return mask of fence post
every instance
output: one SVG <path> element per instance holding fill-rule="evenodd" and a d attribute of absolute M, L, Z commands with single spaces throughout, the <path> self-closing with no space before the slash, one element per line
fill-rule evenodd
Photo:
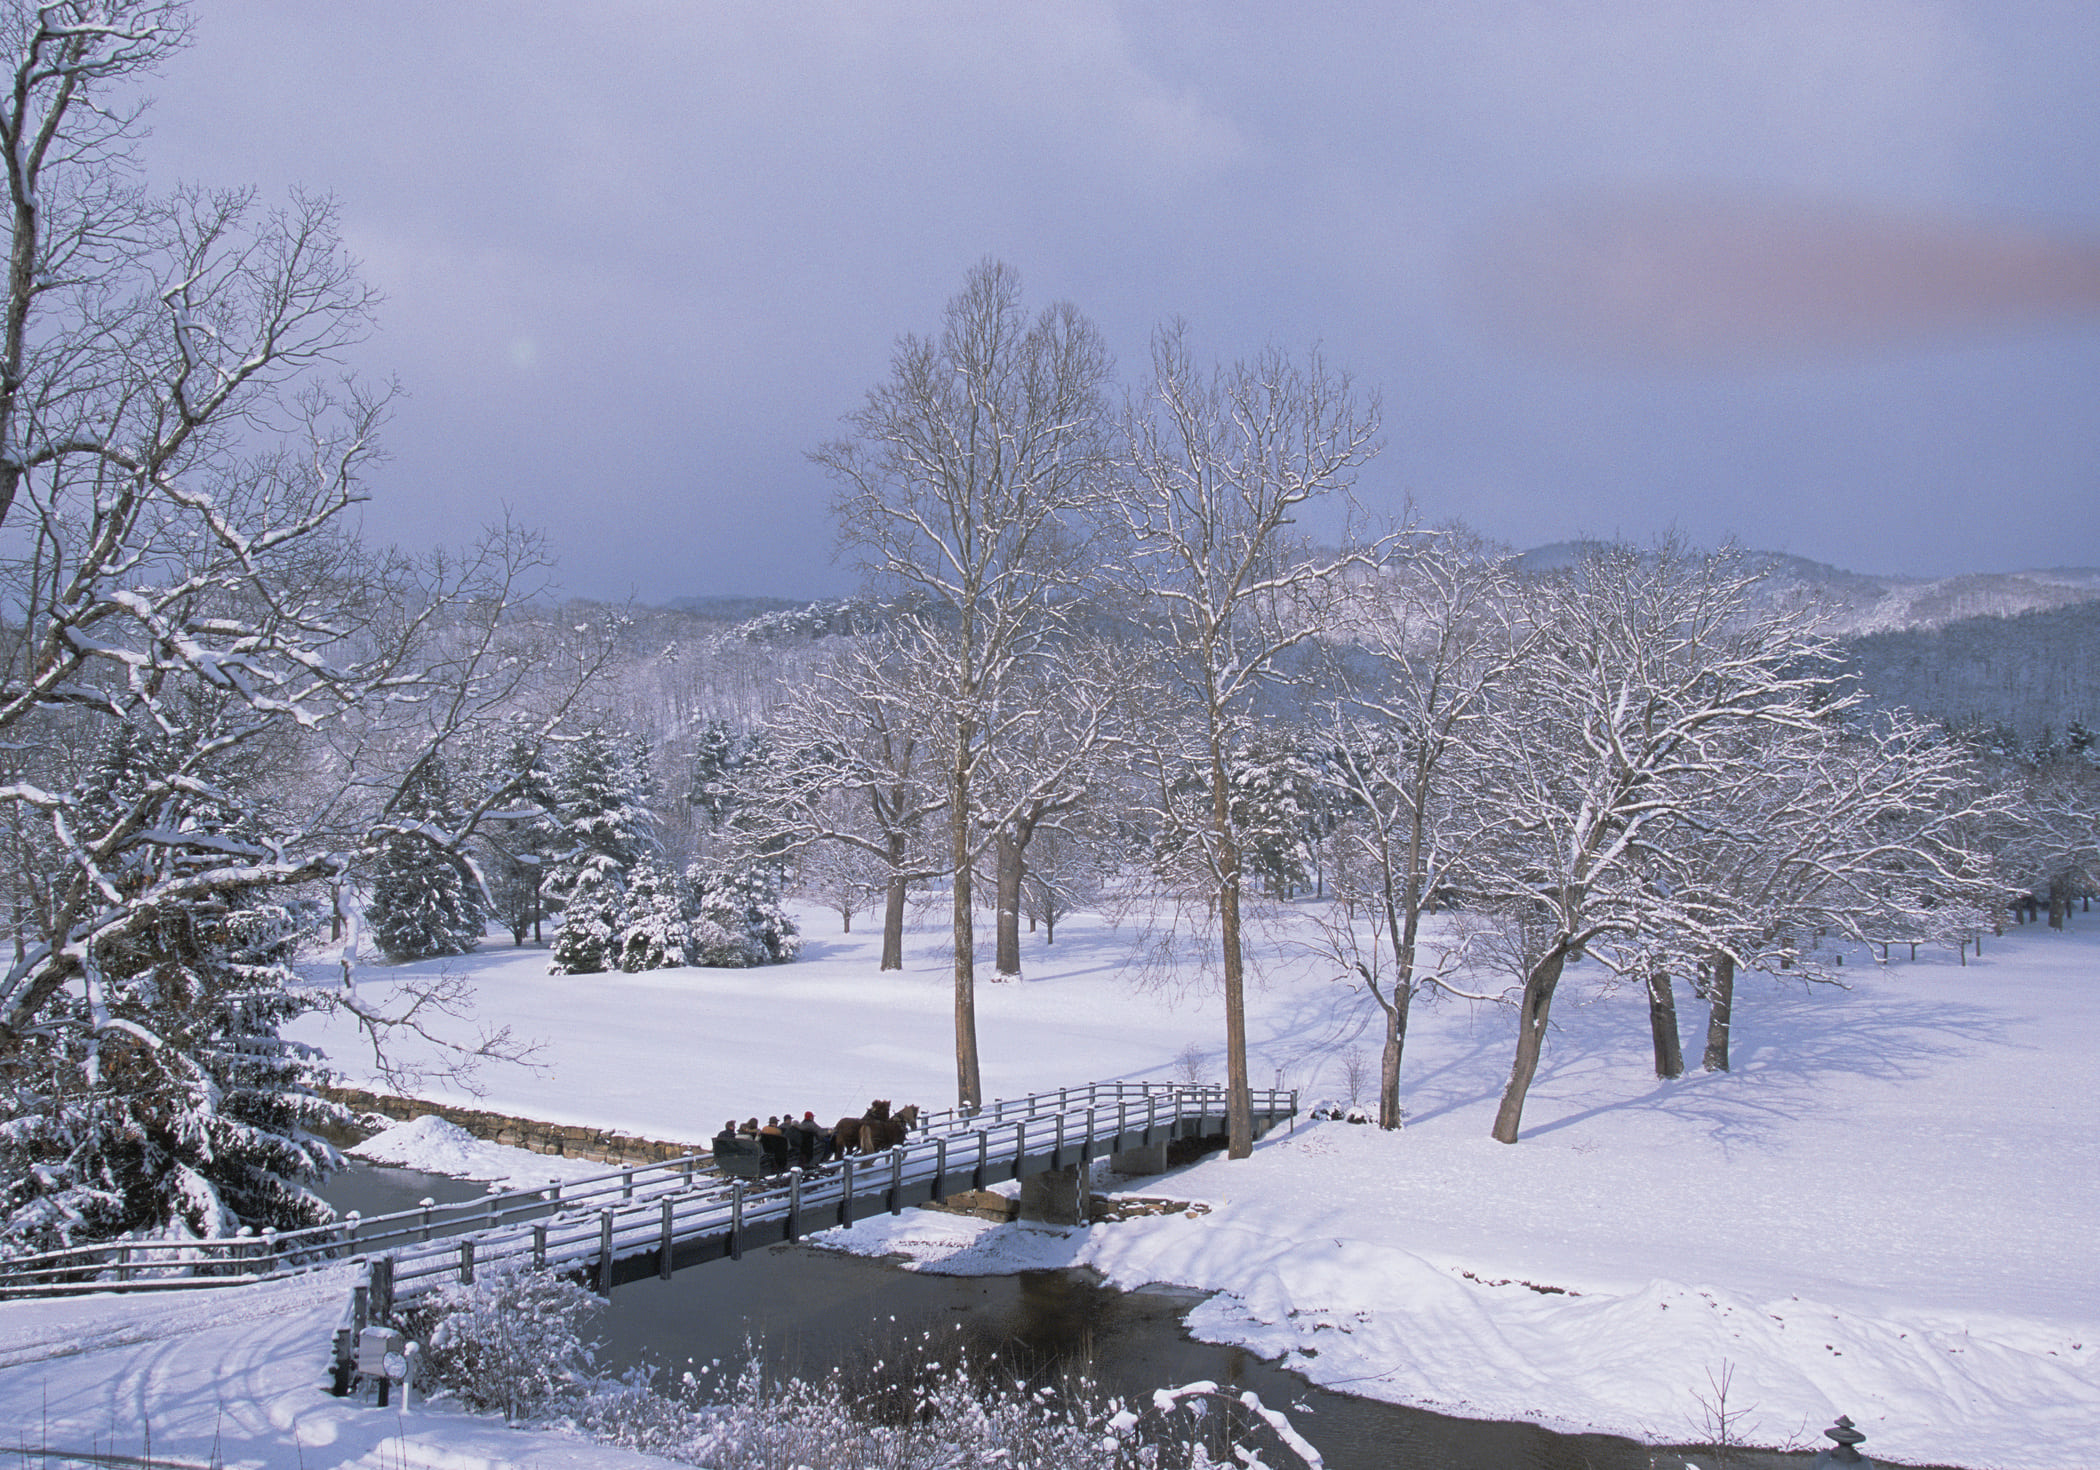
<path fill-rule="evenodd" d="M 1052 1164 L 1053 1168 L 1064 1168 L 1064 1155 L 1066 1144 L 1066 1113 L 1060 1109 L 1056 1119 L 1056 1127 L 1053 1145 Z"/>
<path fill-rule="evenodd" d="M 432 1213 L 435 1203 L 434 1198 L 426 1196 L 419 1201 L 420 1217 L 420 1241 L 426 1243 L 431 1239 L 431 1229 Z"/>
<path fill-rule="evenodd" d="M 613 1211 L 610 1206 L 600 1210 L 600 1246 L 598 1268 L 599 1295 L 609 1295 L 612 1285 L 613 1253 Z"/>
<path fill-rule="evenodd" d="M 1095 1108 L 1090 1104 L 1086 1114 L 1086 1135 L 1081 1147 L 1081 1164 L 1090 1164 L 1094 1157 L 1094 1147 L 1097 1122 Z"/>
<path fill-rule="evenodd" d="M 936 1197 L 945 1197 L 947 1174 L 947 1138 L 945 1134 L 936 1137 L 936 1180 L 934 1191 Z"/>
<path fill-rule="evenodd" d="M 631 1167 L 623 1169 L 622 1176 L 622 1201 L 629 1201 L 633 1198 L 634 1178 L 634 1171 Z"/>
<path fill-rule="evenodd" d="M 742 1244 L 741 1240 L 744 1196 L 744 1181 L 740 1178 L 732 1179 L 731 1196 L 731 1219 L 728 1244 L 730 1259 L 741 1260 Z"/>
<path fill-rule="evenodd" d="M 789 1205 L 786 1235 L 788 1241 L 798 1239 L 801 1232 L 802 1189 L 804 1178 L 803 1170 L 799 1166 L 789 1169 Z"/>
<path fill-rule="evenodd" d="M 472 1237 L 462 1238 L 459 1244 L 459 1255 L 458 1278 L 462 1285 L 472 1285 L 475 1279 L 475 1243 Z"/>
<path fill-rule="evenodd" d="M 853 1223 L 854 1165 L 851 1156 L 842 1157 L 842 1195 L 840 1207 L 840 1226 L 849 1226 Z"/>
<path fill-rule="evenodd" d="M 973 1190 L 982 1191 L 986 1185 L 986 1173 L 988 1154 L 988 1129 L 977 1129 L 976 1133 L 977 1145 L 977 1160 L 973 1170 Z"/>
<path fill-rule="evenodd" d="M 534 1222 L 532 1227 L 533 1243 L 533 1262 L 536 1269 L 543 1269 L 546 1264 L 547 1225 L 544 1220 Z"/>
<path fill-rule="evenodd" d="M 659 1270 L 660 1279 L 669 1280 L 673 1275 L 674 1209 L 673 1199 L 667 1195 L 661 1201 L 661 1236 Z"/>
<path fill-rule="evenodd" d="M 371 1288 L 369 1321 L 392 1322 L 394 1309 L 395 1259 L 390 1255 L 382 1255 L 372 1261 L 370 1269 Z"/>
<path fill-rule="evenodd" d="M 901 1213 L 900 1193 L 901 1193 L 904 1146 L 900 1144 L 891 1148 L 891 1168 L 887 1202 L 889 1213 L 894 1216 Z"/>

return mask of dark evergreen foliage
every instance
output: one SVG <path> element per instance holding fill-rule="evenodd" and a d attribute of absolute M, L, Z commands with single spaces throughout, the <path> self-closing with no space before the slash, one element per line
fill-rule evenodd
<path fill-rule="evenodd" d="M 477 947 L 485 926 L 486 904 L 477 878 L 454 847 L 451 835 L 459 825 L 443 756 L 434 752 L 417 764 L 404 781 L 367 851 L 370 894 L 366 908 L 366 926 L 378 948 L 391 960 L 404 961 L 463 954 Z"/>

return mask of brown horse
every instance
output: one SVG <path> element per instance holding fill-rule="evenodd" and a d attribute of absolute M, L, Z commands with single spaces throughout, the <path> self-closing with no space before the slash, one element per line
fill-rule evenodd
<path fill-rule="evenodd" d="M 841 1118 L 834 1127 L 830 1152 L 826 1158 L 840 1157 L 854 1151 L 867 1152 L 862 1146 L 863 1126 L 871 1122 L 886 1123 L 890 1117 L 890 1103 L 886 1100 L 875 1100 L 864 1115 Z"/>
<path fill-rule="evenodd" d="M 911 1128 L 916 1125 L 920 1111 L 918 1105 L 907 1105 L 891 1117 L 876 1118 L 872 1114 L 862 1122 L 859 1134 L 859 1151 L 863 1154 L 870 1154 L 897 1146 L 904 1142 Z"/>

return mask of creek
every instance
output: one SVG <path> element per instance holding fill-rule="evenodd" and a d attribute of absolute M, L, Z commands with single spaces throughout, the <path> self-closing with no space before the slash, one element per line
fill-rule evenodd
<path fill-rule="evenodd" d="M 773 1371 L 818 1379 L 834 1369 L 856 1372 L 878 1359 L 894 1363 L 960 1347 L 973 1363 L 1048 1381 L 1081 1373 L 1103 1392 L 1143 1404 L 1154 1389 L 1205 1379 L 1258 1393 L 1266 1405 L 1283 1410 L 1335 1470 L 1676 1470 L 1685 1460 L 1612 1435 L 1553 1433 L 1534 1424 L 1462 1419 L 1324 1390 L 1239 1348 L 1192 1340 L 1181 1319 L 1203 1294 L 1163 1290 L 1117 1291 L 1083 1270 L 1047 1270 L 992 1277 L 941 1276 L 805 1245 L 784 1245 L 617 1289 L 597 1324 L 604 1362 L 615 1370 L 645 1363 L 677 1373 L 703 1368 L 726 1375 L 756 1350 Z M 370 1214 L 410 1208 L 426 1196 L 441 1203 L 480 1197 L 487 1187 L 419 1171 L 354 1163 L 323 1191 L 337 1207 Z M 1738 1470 L 1802 1470 L 1813 1456 L 1736 1450 L 1730 1463 Z"/>

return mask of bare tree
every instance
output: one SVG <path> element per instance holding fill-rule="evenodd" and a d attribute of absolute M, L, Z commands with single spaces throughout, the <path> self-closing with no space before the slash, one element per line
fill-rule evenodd
<path fill-rule="evenodd" d="M 891 373 L 846 420 L 853 435 L 827 445 L 814 455 L 839 481 L 840 540 L 876 588 L 901 600 L 895 624 L 943 674 L 940 704 L 952 904 L 958 1101 L 970 1107 L 982 1102 L 975 1012 L 972 872 L 990 834 L 979 820 L 976 786 L 983 754 L 1032 717 L 1005 698 L 1058 632 L 1073 594 L 1093 570 L 1092 540 L 1108 472 L 1104 391 L 1111 365 L 1097 330 L 1069 304 L 1053 304 L 1030 321 L 1022 311 L 1019 279 L 1010 268 L 989 260 L 976 267 L 947 308 L 938 338 L 904 337 L 893 356 Z"/>
<path fill-rule="evenodd" d="M 978 796 L 982 822 L 991 829 L 995 879 L 995 979 L 1018 979 L 1021 973 L 1020 926 L 1030 853 L 1038 836 L 1082 815 L 1119 760 L 1128 763 L 1130 714 L 1123 671 L 1128 662 L 1119 649 L 1098 638 L 1082 637 L 1062 642 L 1033 665 L 1014 694 L 1014 704 L 1030 712 L 1028 720 L 1011 725 L 1009 739 L 987 749 Z"/>
<path fill-rule="evenodd" d="M 1696 794 L 1730 774 L 1728 763 L 1749 728 L 1811 726 L 1826 714 L 1833 679 L 1829 647 L 1806 612 L 1756 610 L 1749 595 L 1758 578 L 1731 549 L 1698 557 L 1667 541 L 1652 550 L 1600 547 L 1568 572 L 1527 583 L 1517 611 L 1525 652 L 1503 698 L 1504 717 L 1486 723 L 1481 754 L 1492 766 L 1479 784 L 1503 838 L 1473 866 L 1475 890 L 1487 904 L 1543 919 L 1550 932 L 1524 978 L 1515 1060 L 1492 1133 L 1501 1142 L 1515 1143 L 1528 1089 L 1540 1060 L 1553 999 L 1566 962 L 1606 940 L 1651 943 L 1678 923 L 1673 863 Z M 1647 984 L 1655 955 L 1640 955 Z"/>
<path fill-rule="evenodd" d="M 2007 809 L 2007 797 L 1987 790 L 1974 763 L 1957 743 L 1902 711 L 1854 721 L 1839 711 L 1823 722 L 1752 729 L 1688 804 L 1686 827 L 1673 845 L 1674 915 L 1688 930 L 1673 944 L 1681 962 L 1697 967 L 1710 1014 L 1702 1064 L 1709 1071 L 1729 1069 L 1737 971 L 1784 972 L 1804 980 L 1832 982 L 1842 978 L 1821 938 L 1869 943 L 1897 938 L 1962 943 L 1986 923 L 2002 892 L 2002 880 L 1977 838 Z"/>
<path fill-rule="evenodd" d="M 945 858 L 928 842 L 926 829 L 946 807 L 948 796 L 936 770 L 943 730 L 929 715 L 922 644 L 880 637 L 864 640 L 789 692 L 769 717 L 770 758 L 751 769 L 742 836 L 752 844 L 799 860 L 826 849 L 841 849 L 866 859 L 878 876 L 885 906 L 880 970 L 903 968 L 903 932 L 909 889 L 945 872 Z"/>
<path fill-rule="evenodd" d="M 187 40 L 186 7 L 146 0 L 0 4 L 0 47 L 11 82 L 0 94 L 10 240 L 0 338 L 0 821 L 20 870 L 9 905 L 14 955 L 0 978 L 0 1086 L 13 1119 L 69 1119 L 121 1152 L 126 1117 L 187 1120 L 157 1147 L 184 1150 L 192 1201 L 207 1201 L 211 1171 L 250 1142 L 286 1161 L 274 1197 L 296 1203 L 316 1156 L 301 1126 L 272 1135 L 225 1113 L 239 1056 L 294 1055 L 273 1028 L 314 999 L 291 992 L 287 957 L 312 922 L 311 894 L 343 873 L 342 815 L 360 808 L 359 774 L 327 769 L 315 732 L 375 727 L 404 712 L 453 728 L 491 675 L 495 641 L 469 631 L 477 607 L 498 627 L 532 547 L 503 535 L 463 561 L 420 565 L 361 547 L 351 525 L 390 392 L 332 376 L 338 357 L 369 328 L 370 298 L 340 246 L 330 201 L 301 195 L 265 209 L 250 191 L 149 193 L 135 167 L 139 109 L 125 90 Z M 8 1190 L 95 1192 L 91 1168 L 29 1153 L 8 1159 Z M 235 987 L 262 1029 L 222 1048 L 225 987 Z M 297 1119 L 314 1104 L 290 1061 L 269 1082 Z M 327 998 L 376 1028 L 418 1024 L 341 997 Z M 454 1055 L 514 1053 L 499 1033 Z M 190 1224 L 224 1213 L 216 1198 Z"/>
<path fill-rule="evenodd" d="M 1348 805 L 1333 844 L 1336 855 L 1330 888 L 1339 905 L 1324 929 L 1324 950 L 1350 973 L 1381 1010 L 1385 1030 L 1379 1070 L 1379 1125 L 1386 1130 L 1401 1127 L 1399 1083 L 1411 1003 L 1421 987 L 1442 980 L 1441 966 L 1423 971 L 1417 961 L 1422 915 L 1439 891 L 1451 891 L 1483 832 L 1470 751 L 1478 727 L 1498 713 L 1492 698 L 1510 669 L 1513 650 L 1503 606 L 1509 592 L 1508 559 L 1460 528 L 1404 536 L 1396 556 L 1362 588 L 1344 646 L 1343 694 L 1334 707 L 1335 749 L 1326 777 Z"/>
<path fill-rule="evenodd" d="M 1132 545 L 1136 605 L 1150 609 L 1164 647 L 1163 667 L 1189 717 L 1181 736 L 1158 750 L 1160 821 L 1175 821 L 1168 797 L 1184 764 L 1192 760 L 1207 779 L 1207 810 L 1191 857 L 1216 917 L 1225 1002 L 1229 1153 L 1239 1159 L 1252 1152 L 1252 1127 L 1246 1043 L 1242 841 L 1231 802 L 1229 761 L 1253 717 L 1257 690 L 1281 673 L 1289 651 L 1334 624 L 1349 573 L 1367 571 L 1374 558 L 1363 550 L 1317 551 L 1295 527 L 1313 502 L 1345 494 L 1355 474 L 1375 452 L 1379 411 L 1314 352 L 1303 364 L 1276 350 L 1205 375 L 1191 360 L 1184 328 L 1174 324 L 1154 337 L 1151 385 L 1129 406 L 1125 429 L 1133 484 L 1124 503 Z"/>

